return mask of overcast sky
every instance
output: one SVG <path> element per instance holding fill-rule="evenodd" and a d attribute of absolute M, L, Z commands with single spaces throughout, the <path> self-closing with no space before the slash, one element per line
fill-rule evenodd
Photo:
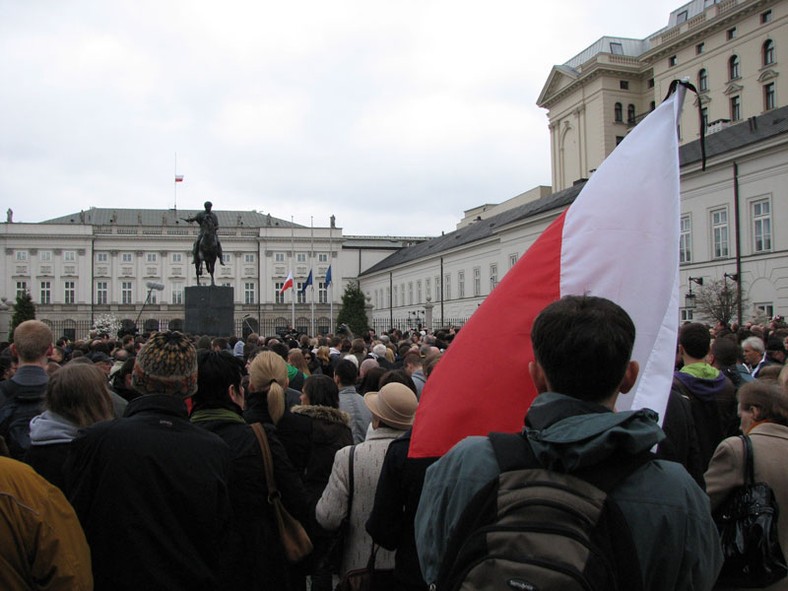
<path fill-rule="evenodd" d="M 177 186 L 177 209 L 194 212 L 209 198 L 217 210 L 255 210 L 306 225 L 326 226 L 332 213 L 346 234 L 434 235 L 453 230 L 465 210 L 481 204 L 499 202 L 551 180 L 546 112 L 534 105 L 553 65 L 563 63 L 604 35 L 643 38 L 667 25 L 669 14 L 681 2 L 616 0 L 495 1 L 430 0 L 266 1 L 141 0 L 129 1 L 0 0 L 0 207 L 13 209 L 15 222 L 35 222 L 93 207 L 173 208 L 175 167 L 186 179 Z"/>

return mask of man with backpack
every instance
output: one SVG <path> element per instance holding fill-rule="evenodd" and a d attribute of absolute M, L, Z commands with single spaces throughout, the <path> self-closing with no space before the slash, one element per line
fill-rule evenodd
<path fill-rule="evenodd" d="M 18 358 L 18 368 L 11 379 L 0 382 L 0 434 L 5 440 L 12 458 L 21 460 L 30 446 L 29 431 L 29 421 L 42 412 L 47 388 L 48 378 L 46 371 L 49 356 L 53 350 L 53 336 L 48 326 L 39 320 L 29 320 L 21 323 L 14 330 L 14 341 L 10 346 L 12 355 Z"/>
<path fill-rule="evenodd" d="M 639 365 L 630 359 L 635 339 L 635 325 L 624 310 L 607 299 L 587 296 L 567 296 L 547 306 L 534 322 L 531 335 L 535 357 L 528 370 L 539 394 L 527 413 L 523 435 L 499 434 L 464 439 L 428 470 L 416 518 L 416 538 L 424 580 L 440 589 L 474 588 L 549 589 L 643 589 L 652 590 L 711 589 L 723 562 L 719 542 L 707 497 L 680 464 L 654 459 L 650 450 L 665 437 L 652 410 L 614 412 L 617 396 L 629 392 L 636 382 Z"/>

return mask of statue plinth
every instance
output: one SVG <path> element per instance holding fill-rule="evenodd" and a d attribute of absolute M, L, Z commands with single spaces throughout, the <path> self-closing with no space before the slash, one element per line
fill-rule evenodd
<path fill-rule="evenodd" d="M 234 335 L 234 291 L 232 287 L 220 286 L 194 286 L 185 288 L 185 321 L 184 326 L 185 332 L 192 334 L 227 337 Z"/>

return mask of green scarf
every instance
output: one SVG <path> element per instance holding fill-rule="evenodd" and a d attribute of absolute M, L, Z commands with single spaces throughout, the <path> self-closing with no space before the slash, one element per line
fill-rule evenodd
<path fill-rule="evenodd" d="M 196 411 L 190 417 L 191 422 L 195 423 L 213 421 L 223 421 L 239 423 L 245 423 L 243 417 L 233 410 L 222 408 L 217 408 L 215 409 L 204 409 Z"/>

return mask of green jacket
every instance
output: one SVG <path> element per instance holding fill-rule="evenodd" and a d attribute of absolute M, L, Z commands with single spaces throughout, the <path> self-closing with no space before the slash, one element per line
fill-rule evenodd
<path fill-rule="evenodd" d="M 661 460 L 654 460 L 639 468 L 611 493 L 630 526 L 647 590 L 704 590 L 712 588 L 723 563 L 717 530 L 712 520 L 708 498 L 680 464 Z M 533 450 L 544 467 L 570 473 L 582 467 L 594 466 L 616 454 L 635 455 L 652 448 L 665 437 L 655 420 L 656 414 L 648 410 L 614 413 L 597 404 L 583 402 L 561 394 L 545 393 L 536 398 L 525 419 Z M 464 508 L 480 488 L 499 475 L 498 464 L 488 437 L 469 437 L 459 443 L 442 458 L 428 469 L 415 522 L 417 546 L 423 575 L 428 584 L 436 580 L 446 548 Z"/>

